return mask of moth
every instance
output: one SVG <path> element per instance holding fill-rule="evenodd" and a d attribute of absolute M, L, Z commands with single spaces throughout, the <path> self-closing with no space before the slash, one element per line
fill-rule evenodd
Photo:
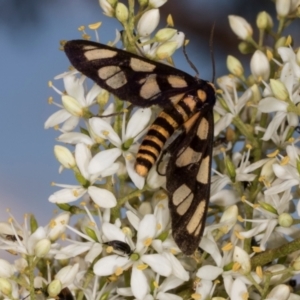
<path fill-rule="evenodd" d="M 210 193 L 210 182 L 214 125 L 213 120 L 213 107 L 215 103 L 215 89 L 212 83 L 200 79 L 170 66 L 118 49 L 94 42 L 83 40 L 72 40 L 67 42 L 64 47 L 65 52 L 71 63 L 78 71 L 90 78 L 101 87 L 121 99 L 141 107 L 147 107 L 158 104 L 162 110 L 148 131 L 142 142 L 137 155 L 135 168 L 137 173 L 142 176 L 146 176 L 159 157 L 166 142 L 176 129 L 180 129 L 180 134 L 170 145 L 167 150 L 171 157 L 166 168 L 166 188 L 169 195 L 169 205 L 172 221 L 172 232 L 175 242 L 185 255 L 191 255 L 198 247 L 204 228 Z"/>

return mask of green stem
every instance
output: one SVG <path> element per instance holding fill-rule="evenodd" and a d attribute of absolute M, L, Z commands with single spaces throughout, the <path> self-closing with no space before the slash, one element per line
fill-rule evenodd
<path fill-rule="evenodd" d="M 235 116 L 232 121 L 232 124 L 236 126 L 237 128 L 245 137 L 251 144 L 253 148 L 258 148 L 259 146 L 259 145 L 256 138 L 253 135 L 253 129 L 249 125 L 244 123 L 239 117 L 240 116 Z"/>
<path fill-rule="evenodd" d="M 144 188 L 140 190 L 136 190 L 133 192 L 122 198 L 118 199 L 118 202 L 117 207 L 119 208 L 123 206 L 126 202 L 133 198 L 138 197 L 145 191 L 147 190 L 146 186 L 144 186 Z"/>
<path fill-rule="evenodd" d="M 300 250 L 300 238 L 288 243 L 283 245 L 283 246 L 273 249 L 268 250 L 264 252 L 258 254 L 251 259 L 251 265 L 253 269 L 257 267 L 258 266 L 263 266 L 281 257 L 283 257 L 296 251 Z"/>
<path fill-rule="evenodd" d="M 36 298 L 34 284 L 34 280 L 35 276 L 34 271 L 36 264 L 34 262 L 34 257 L 32 256 L 28 256 L 28 260 L 29 270 L 28 275 L 29 279 L 30 297 L 31 300 L 35 300 Z"/>
<path fill-rule="evenodd" d="M 256 288 L 259 292 L 261 295 L 263 292 L 263 290 L 253 277 L 251 274 L 252 273 L 250 273 L 246 275 L 247 279 L 252 282 L 252 283 Z"/>

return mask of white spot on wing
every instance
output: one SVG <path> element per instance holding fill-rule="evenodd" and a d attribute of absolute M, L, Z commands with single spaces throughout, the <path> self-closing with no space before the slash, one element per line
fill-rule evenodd
<path fill-rule="evenodd" d="M 172 200 L 174 205 L 177 206 L 183 201 L 189 197 L 192 196 L 193 198 L 193 194 L 191 190 L 187 185 L 183 184 L 178 188 L 177 189 L 173 194 Z"/>
<path fill-rule="evenodd" d="M 123 72 L 119 72 L 121 73 L 118 73 L 106 81 L 107 85 L 114 89 L 117 89 L 121 87 L 127 83 L 127 80 L 125 74 Z"/>
<path fill-rule="evenodd" d="M 192 149 L 193 148 L 187 147 L 178 157 L 176 161 L 176 166 L 181 167 L 187 166 L 187 165 L 199 162 L 201 158 L 202 154 L 202 152 L 197 152 Z"/>
<path fill-rule="evenodd" d="M 156 76 L 155 74 L 148 76 L 141 88 L 140 91 L 140 96 L 145 99 L 149 99 L 155 96 L 156 95 L 161 93 L 161 91 L 157 83 Z"/>
<path fill-rule="evenodd" d="M 84 52 L 84 54 L 87 60 L 90 61 L 94 60 L 101 59 L 111 58 L 117 55 L 117 51 L 110 50 L 106 49 L 101 49 L 98 48 L 90 50 Z"/>
<path fill-rule="evenodd" d="M 176 212 L 180 215 L 184 215 L 190 207 L 193 200 L 193 194 L 192 194 L 187 197 L 189 198 L 184 199 L 184 201 L 177 207 Z"/>
<path fill-rule="evenodd" d="M 198 206 L 195 211 L 186 228 L 189 234 L 193 234 L 193 232 L 196 236 L 197 232 L 199 235 L 200 228 L 198 227 L 201 222 L 202 224 L 202 219 L 205 211 L 206 203 L 205 199 L 202 199 L 198 205 Z M 197 229 L 196 233 L 194 233 L 196 229 Z"/>
<path fill-rule="evenodd" d="M 117 73 L 121 72 L 121 69 L 119 67 L 115 66 L 107 66 L 103 67 L 98 70 L 98 74 L 101 79 L 105 80 L 111 77 Z"/>
<path fill-rule="evenodd" d="M 198 182 L 202 183 L 203 184 L 208 184 L 209 178 L 210 160 L 210 156 L 206 156 L 201 162 L 201 164 L 196 178 Z"/>
<path fill-rule="evenodd" d="M 134 71 L 139 72 L 153 72 L 153 71 L 156 67 L 155 65 L 148 62 L 146 62 L 137 58 L 131 58 L 130 61 L 130 66 Z"/>
<path fill-rule="evenodd" d="M 198 125 L 197 136 L 202 140 L 208 139 L 207 138 L 209 129 L 209 124 L 206 118 L 202 118 L 200 125 L 199 127 Z"/>
<path fill-rule="evenodd" d="M 187 87 L 187 83 L 182 77 L 170 75 L 170 76 L 167 77 L 168 83 L 174 88 L 180 88 Z"/>

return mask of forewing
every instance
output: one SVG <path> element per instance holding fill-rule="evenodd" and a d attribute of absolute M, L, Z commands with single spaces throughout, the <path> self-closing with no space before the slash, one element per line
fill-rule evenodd
<path fill-rule="evenodd" d="M 185 93 L 193 89 L 196 83 L 195 78 L 184 72 L 161 63 L 156 62 L 125 51 L 94 42 L 83 40 L 73 40 L 67 42 L 64 47 L 65 52 L 73 66 L 79 71 L 94 81 L 100 86 L 118 97 L 122 100 L 125 100 L 139 106 L 146 107 L 156 104 L 163 106 L 173 103 L 173 99 L 180 101 L 177 96 L 181 93 Z"/>
<path fill-rule="evenodd" d="M 204 228 L 210 193 L 210 181 L 213 137 L 213 115 L 212 108 L 207 108 L 200 111 L 184 125 L 184 130 L 178 140 L 170 149 L 170 159 L 167 168 L 166 174 L 167 178 L 166 187 L 169 194 L 169 207 L 171 212 L 172 222 L 172 233 L 175 241 L 184 254 L 191 255 L 198 247 Z"/>

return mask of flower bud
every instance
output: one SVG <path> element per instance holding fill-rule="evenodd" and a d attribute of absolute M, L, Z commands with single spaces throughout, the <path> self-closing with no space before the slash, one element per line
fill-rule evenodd
<path fill-rule="evenodd" d="M 177 32 L 177 30 L 175 29 L 169 28 L 165 28 L 160 30 L 155 34 L 155 38 L 157 42 L 163 42 L 167 41 L 173 37 Z"/>
<path fill-rule="evenodd" d="M 166 42 L 159 46 L 156 51 L 156 57 L 160 60 L 166 59 L 167 58 L 171 56 L 176 51 L 177 47 L 177 43 L 175 42 Z"/>
<path fill-rule="evenodd" d="M 77 101 L 72 97 L 68 95 L 63 95 L 62 98 L 62 103 L 65 108 L 68 112 L 74 116 L 80 117 L 83 116 L 83 110 L 78 101 Z"/>
<path fill-rule="evenodd" d="M 272 273 L 279 273 L 286 269 L 286 267 L 280 264 L 275 264 L 268 267 L 267 266 L 266 271 Z M 271 285 L 277 284 L 282 281 L 283 274 L 279 274 L 271 277 L 270 282 Z"/>
<path fill-rule="evenodd" d="M 293 218 L 290 214 L 286 213 L 282 213 L 278 218 L 278 222 L 280 226 L 288 228 L 292 226 L 293 224 Z"/>
<path fill-rule="evenodd" d="M 259 89 L 257 84 L 253 84 L 250 88 L 252 93 L 252 95 L 250 99 L 248 100 L 256 104 L 260 101 L 262 97 L 261 94 L 260 89 Z"/>
<path fill-rule="evenodd" d="M 138 0 L 139 4 L 141 7 L 149 5 L 148 4 L 148 0 Z"/>
<path fill-rule="evenodd" d="M 236 175 L 236 168 L 232 161 L 227 157 L 225 159 L 225 167 L 228 173 L 228 174 L 231 179 L 235 179 Z"/>
<path fill-rule="evenodd" d="M 54 279 L 48 286 L 47 291 L 50 297 L 55 297 L 60 293 L 62 289 L 62 285 L 60 280 L 56 279 Z"/>
<path fill-rule="evenodd" d="M 54 146 L 54 154 L 56 158 L 64 167 L 68 169 L 72 168 L 76 166 L 76 162 L 74 157 L 70 150 L 63 146 L 58 145 Z"/>
<path fill-rule="evenodd" d="M 243 54 L 249 54 L 253 53 L 255 49 L 254 49 L 253 45 L 248 42 L 245 42 L 243 41 L 239 43 L 238 46 L 239 51 Z"/>
<path fill-rule="evenodd" d="M 5 295 L 11 295 L 12 291 L 12 286 L 9 280 L 4 278 L 0 278 L 0 292 L 4 294 Z"/>
<path fill-rule="evenodd" d="M 287 37 L 285 36 L 280 37 L 276 42 L 275 45 L 275 49 L 279 49 L 281 47 L 285 47 L 286 45 Z"/>
<path fill-rule="evenodd" d="M 34 248 L 34 252 L 37 257 L 43 257 L 48 254 L 49 250 L 50 250 L 51 244 L 49 240 L 50 239 L 42 239 L 37 242 Z"/>
<path fill-rule="evenodd" d="M 265 202 L 260 201 L 259 203 L 261 207 L 265 210 L 274 214 L 277 214 L 277 210 L 270 204 Z"/>
<path fill-rule="evenodd" d="M 160 17 L 159 10 L 157 9 L 151 9 L 143 14 L 139 21 L 137 25 L 137 29 L 138 35 L 142 36 L 143 37 L 149 36 L 156 28 L 159 22 Z"/>
<path fill-rule="evenodd" d="M 285 17 L 289 14 L 291 1 L 289 0 L 276 0 L 276 7 L 277 15 L 280 17 Z"/>
<path fill-rule="evenodd" d="M 144 203 L 143 201 L 139 207 L 138 212 L 143 216 L 148 215 L 146 214 L 151 214 L 153 212 L 151 204 L 148 202 L 144 201 Z"/>
<path fill-rule="evenodd" d="M 262 51 L 258 50 L 256 50 L 252 57 L 250 62 L 250 66 L 251 72 L 256 80 L 260 81 L 261 79 L 264 80 L 268 80 L 270 73 L 270 65 L 267 57 Z"/>
<path fill-rule="evenodd" d="M 128 19 L 128 15 L 129 15 L 128 9 L 123 3 L 119 2 L 118 1 L 116 8 L 115 13 L 116 11 L 116 17 L 121 23 L 125 23 Z"/>
<path fill-rule="evenodd" d="M 229 55 L 227 58 L 227 62 L 226 62 L 229 72 L 238 77 L 241 77 L 243 75 L 244 71 L 243 67 L 239 60 L 237 59 L 233 56 Z"/>
<path fill-rule="evenodd" d="M 290 290 L 288 286 L 284 284 L 280 284 L 276 286 L 275 286 L 271 291 L 266 297 L 266 299 L 274 299 L 287 300 L 289 298 L 290 294 Z"/>
<path fill-rule="evenodd" d="M 291 267 L 296 271 L 300 271 L 300 257 L 299 256 L 294 260 L 293 260 L 292 264 L 291 262 Z"/>
<path fill-rule="evenodd" d="M 270 79 L 270 86 L 273 93 L 276 98 L 280 100 L 286 101 L 289 97 L 288 91 L 287 90 L 284 84 L 279 80 L 274 79 Z"/>
<path fill-rule="evenodd" d="M 258 28 L 264 30 L 270 30 L 273 26 L 273 21 L 271 17 L 267 12 L 263 11 L 258 14 L 256 22 Z"/>
<path fill-rule="evenodd" d="M 239 16 L 233 15 L 229 15 L 229 23 L 232 30 L 239 38 L 243 40 L 247 40 L 248 38 L 252 37 L 253 31 L 251 25 L 243 18 Z"/>

